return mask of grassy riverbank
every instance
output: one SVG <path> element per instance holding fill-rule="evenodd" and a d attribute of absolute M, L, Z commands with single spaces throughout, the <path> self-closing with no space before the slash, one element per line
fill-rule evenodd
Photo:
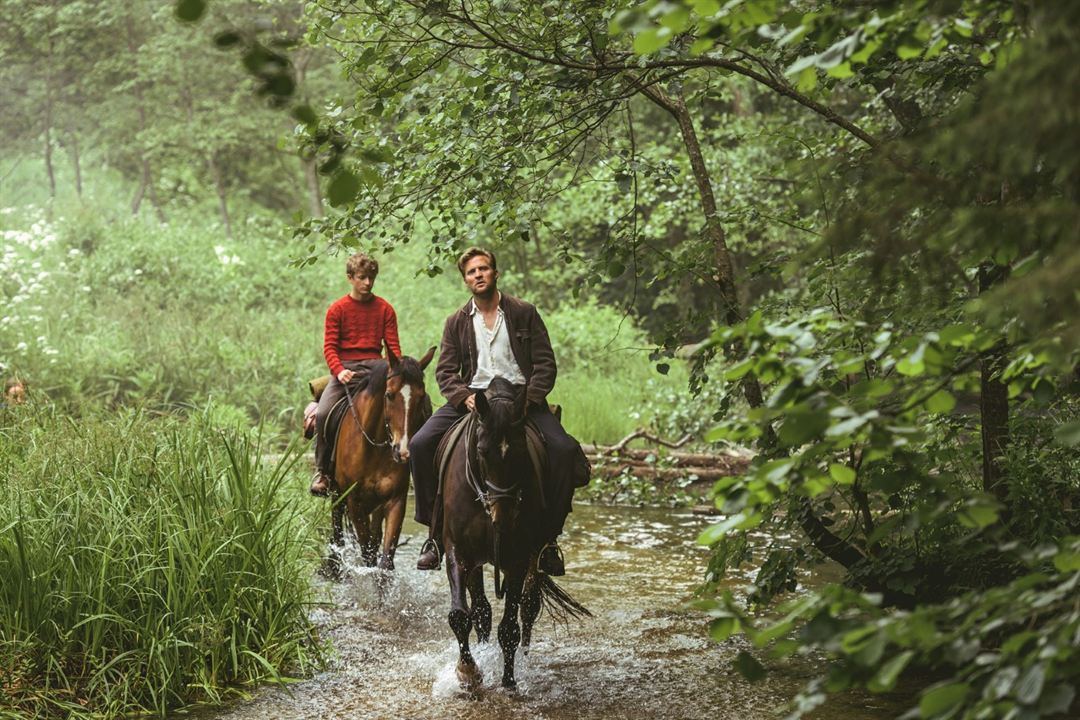
<path fill-rule="evenodd" d="M 317 523 L 305 515 L 291 471 L 296 452 L 272 467 L 259 467 L 260 440 L 247 432 L 219 429 L 205 412 L 189 419 L 153 418 L 137 410 L 85 416 L 76 421 L 49 409 L 9 408 L 0 420 L 0 664 L 0 713 L 37 717 L 109 716 L 142 711 L 158 713 L 193 701 L 218 699 L 228 688 L 310 670 L 319 660 L 320 648 L 306 614 L 313 599 L 309 582 L 316 559 L 310 534 Z"/>

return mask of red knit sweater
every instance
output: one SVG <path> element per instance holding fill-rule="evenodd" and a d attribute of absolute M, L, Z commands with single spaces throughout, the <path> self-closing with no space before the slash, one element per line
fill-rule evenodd
<path fill-rule="evenodd" d="M 335 377 L 344 369 L 342 361 L 376 359 L 381 357 L 383 341 L 400 357 L 401 352 L 398 334 L 396 314 L 392 306 L 382 298 L 375 296 L 369 302 L 361 302 L 346 294 L 331 305 L 326 314 L 324 337 L 324 353 L 329 369 Z"/>

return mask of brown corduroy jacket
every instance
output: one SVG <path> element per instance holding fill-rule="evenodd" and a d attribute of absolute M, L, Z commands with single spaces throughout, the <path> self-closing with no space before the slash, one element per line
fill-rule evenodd
<path fill-rule="evenodd" d="M 554 387 L 557 371 L 555 357 L 546 327 L 535 306 L 502 292 L 499 306 L 503 312 L 513 355 L 527 382 L 527 402 L 541 404 Z M 475 391 L 468 387 L 477 369 L 477 347 L 470 310 L 471 300 L 446 319 L 436 371 L 436 380 L 443 395 L 452 406 L 464 409 L 464 401 Z"/>

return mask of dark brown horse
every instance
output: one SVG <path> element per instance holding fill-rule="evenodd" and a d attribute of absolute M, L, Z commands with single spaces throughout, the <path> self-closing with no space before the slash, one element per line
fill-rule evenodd
<path fill-rule="evenodd" d="M 377 363 L 372 369 L 366 387 L 345 399 L 350 404 L 341 420 L 337 435 L 335 454 L 335 484 L 333 518 L 333 542 L 335 547 L 341 546 L 343 531 L 343 515 L 348 512 L 366 566 L 393 571 L 395 553 L 405 513 L 409 483 L 408 441 L 431 414 L 431 401 L 425 391 L 423 372 L 432 359 L 435 350 L 433 346 L 419 361 L 409 357 L 398 358 L 388 349 L 388 360 Z M 329 573 L 336 576 L 340 569 L 340 558 L 333 549 L 327 563 Z"/>
<path fill-rule="evenodd" d="M 533 626 L 543 605 L 561 617 L 588 615 L 588 611 L 558 587 L 551 578 L 536 569 L 538 555 L 545 541 L 539 531 L 539 501 L 533 468 L 526 445 L 524 389 L 497 377 L 486 391 L 476 394 L 476 411 L 466 420 L 465 437 L 450 450 L 443 476 L 443 539 L 451 596 L 449 623 L 459 643 L 458 679 L 464 689 L 472 691 L 481 685 L 482 677 L 469 648 L 469 632 L 474 626 L 480 643 L 489 640 L 492 620 L 491 606 L 484 593 L 483 565 L 493 564 L 496 597 L 506 599 L 498 636 L 504 659 L 502 686 L 515 687 L 514 660 L 519 643 L 527 650 Z M 471 597 L 471 606 L 465 602 L 466 589 Z"/>

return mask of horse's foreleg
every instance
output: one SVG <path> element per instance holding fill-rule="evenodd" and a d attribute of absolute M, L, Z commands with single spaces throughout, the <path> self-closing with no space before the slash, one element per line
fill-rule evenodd
<path fill-rule="evenodd" d="M 360 549 L 363 564 L 367 567 L 374 567 L 376 560 L 376 549 L 372 543 L 368 512 L 363 511 L 354 493 L 347 496 L 348 511 Z"/>
<path fill-rule="evenodd" d="M 484 583 L 483 566 L 477 568 L 470 574 L 468 586 L 471 602 L 471 619 L 477 635 L 477 641 L 484 643 L 489 641 L 492 622 L 492 609 L 484 591 Z"/>
<path fill-rule="evenodd" d="M 522 592 L 521 609 L 522 631 L 522 651 L 527 655 L 531 640 L 531 633 L 541 608 L 540 576 L 534 571 L 528 571 Z M 534 564 L 536 558 L 530 558 L 530 567 Z"/>
<path fill-rule="evenodd" d="M 514 672 L 514 666 L 516 651 L 521 639 L 521 630 L 518 619 L 519 606 L 524 578 L 524 569 L 515 569 L 507 574 L 506 596 L 503 616 L 499 626 L 498 634 L 500 646 L 503 652 L 504 660 L 504 667 L 501 685 L 505 688 L 516 688 L 516 682 Z"/>
<path fill-rule="evenodd" d="M 449 547 L 446 554 L 447 573 L 451 592 L 451 608 L 448 619 L 459 645 L 459 659 L 456 670 L 459 683 L 464 690 L 471 691 L 479 687 L 482 681 L 482 674 L 476 664 L 469 647 L 469 636 L 471 628 L 471 620 L 466 604 L 466 569 L 459 564 L 454 547 Z"/>
<path fill-rule="evenodd" d="M 339 501 L 339 496 L 333 495 L 331 497 L 333 502 L 331 516 L 332 525 L 331 530 L 331 540 L 327 556 L 324 562 L 322 573 L 326 577 L 336 580 L 341 578 L 341 550 L 343 542 L 343 529 L 345 508 Z"/>
<path fill-rule="evenodd" d="M 403 494 L 388 501 L 385 513 L 385 527 L 382 540 L 382 550 L 378 565 L 380 569 L 394 571 L 394 557 L 404 518 L 407 500 L 407 495 Z"/>

